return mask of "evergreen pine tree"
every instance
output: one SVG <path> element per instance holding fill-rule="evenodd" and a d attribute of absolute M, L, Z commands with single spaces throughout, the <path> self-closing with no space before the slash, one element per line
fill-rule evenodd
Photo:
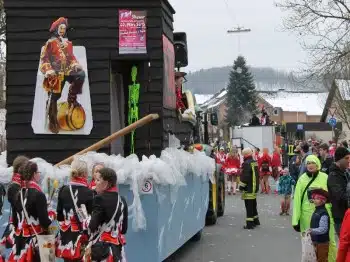
<path fill-rule="evenodd" d="M 226 122 L 231 126 L 236 126 L 242 124 L 246 119 L 247 113 L 251 118 L 251 114 L 257 112 L 257 95 L 254 82 L 253 77 L 248 68 L 246 64 L 245 58 L 242 56 L 238 56 L 234 63 L 234 64 L 229 76 L 229 83 L 227 87 L 227 97 L 226 102 L 227 106 L 226 115 Z"/>

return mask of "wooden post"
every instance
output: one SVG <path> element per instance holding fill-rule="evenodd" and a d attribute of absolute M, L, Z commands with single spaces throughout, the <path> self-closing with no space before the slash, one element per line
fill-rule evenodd
<path fill-rule="evenodd" d="M 122 129 L 103 139 L 88 147 L 74 155 L 69 157 L 58 163 L 54 166 L 58 166 L 66 164 L 70 164 L 73 160 L 75 155 L 81 155 L 86 153 L 90 151 L 96 151 L 108 144 L 109 144 L 120 137 L 125 135 L 142 126 L 149 123 L 150 122 L 159 118 L 159 114 L 150 114 Z"/>

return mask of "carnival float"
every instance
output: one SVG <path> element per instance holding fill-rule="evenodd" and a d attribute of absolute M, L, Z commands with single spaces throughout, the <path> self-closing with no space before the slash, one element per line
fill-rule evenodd
<path fill-rule="evenodd" d="M 149 261 L 154 262 L 163 261 L 190 239 L 199 240 L 205 224 L 215 224 L 218 216 L 223 215 L 225 202 L 223 177 L 212 156 L 213 149 L 203 141 L 201 131 L 208 119 L 196 104 L 195 98 L 189 90 L 182 90 L 186 73 L 180 70 L 188 65 L 186 32 L 173 33 L 173 16 L 176 12 L 167 0 L 145 2 L 140 0 L 117 1 L 103 0 L 96 2 L 67 0 L 56 2 L 35 0 L 31 1 L 12 0 L 5 2 L 7 21 L 7 124 L 7 151 L 0 156 L 0 182 L 6 184 L 10 182 L 12 174 L 11 164 L 16 155 L 25 154 L 38 164 L 42 177 L 42 185 L 50 204 L 55 208 L 58 188 L 66 183 L 70 174 L 70 164 L 74 158 L 83 159 L 91 170 L 95 163 L 101 163 L 117 172 L 119 193 L 127 198 L 130 227 L 126 235 L 126 255 L 129 262 Z M 7 203 L 1 220 L 4 224 L 10 208 Z M 27 48 L 20 51 L 17 47 L 24 44 Z"/>

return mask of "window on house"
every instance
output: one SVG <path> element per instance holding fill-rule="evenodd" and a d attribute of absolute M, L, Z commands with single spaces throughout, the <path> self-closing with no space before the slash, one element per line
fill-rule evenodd
<path fill-rule="evenodd" d="M 273 114 L 274 116 L 278 116 L 278 109 L 276 108 L 273 109 Z"/>

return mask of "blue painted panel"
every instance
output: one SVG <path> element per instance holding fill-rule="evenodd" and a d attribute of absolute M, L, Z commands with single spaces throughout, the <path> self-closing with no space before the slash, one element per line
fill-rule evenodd
<path fill-rule="evenodd" d="M 126 254 L 129 262 L 135 262 L 144 261 L 145 257 L 148 261 L 161 262 L 183 245 L 194 235 L 205 226 L 205 217 L 207 210 L 209 198 L 208 197 L 208 180 L 203 181 L 203 178 L 190 174 L 186 176 L 187 186 L 179 187 L 177 193 L 169 186 L 154 185 L 154 191 L 153 195 L 146 195 L 142 196 L 142 206 L 145 212 L 147 223 L 146 230 L 141 232 L 134 232 L 130 226 L 126 236 L 127 238 Z M 131 194 L 128 186 L 120 185 L 120 191 L 122 195 Z M 131 205 L 133 199 L 128 197 L 128 205 Z M 132 220 L 129 216 L 129 221 L 131 226 Z M 175 197 L 172 200 L 171 196 Z"/>

